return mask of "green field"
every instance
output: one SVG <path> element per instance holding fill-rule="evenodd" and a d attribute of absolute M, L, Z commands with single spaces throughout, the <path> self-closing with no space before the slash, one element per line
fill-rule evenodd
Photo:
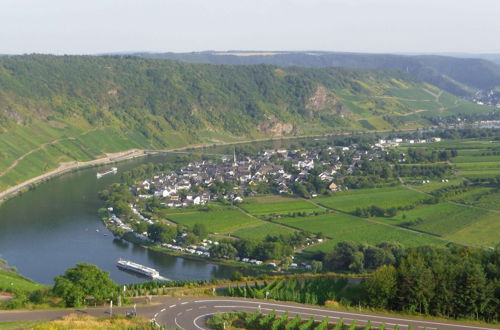
<path fill-rule="evenodd" d="M 208 211 L 197 211 L 190 213 L 171 214 L 167 216 L 167 219 L 180 224 L 190 227 L 197 223 L 206 224 L 210 232 L 222 234 L 232 233 L 242 227 L 253 226 L 260 223 L 261 220 L 248 216 L 238 209 L 222 209 L 224 210 Z"/>
<path fill-rule="evenodd" d="M 0 321 L 0 329 L 11 330 L 22 330 L 31 329 L 35 326 L 46 322 L 44 321 L 5 321 L 7 322 Z"/>
<path fill-rule="evenodd" d="M 309 217 L 283 218 L 274 221 L 314 233 L 322 233 L 330 239 L 323 243 L 319 244 L 307 249 L 313 251 L 330 251 L 338 242 L 345 241 L 353 241 L 361 243 L 376 244 L 381 242 L 390 241 L 399 242 L 406 246 L 433 245 L 441 245 L 445 242 L 430 235 L 418 233 L 393 226 L 383 224 L 345 214 L 336 213 Z"/>
<path fill-rule="evenodd" d="M 477 162 L 461 163 L 457 163 L 456 166 L 458 170 L 460 175 L 471 178 L 485 178 L 500 175 L 500 162 L 487 162 L 475 161 Z"/>
<path fill-rule="evenodd" d="M 244 239 L 249 239 L 262 240 L 268 235 L 290 234 L 296 231 L 292 228 L 277 224 L 268 222 L 264 222 L 255 226 L 251 226 L 244 228 L 239 229 L 233 232 L 232 235 Z"/>
<path fill-rule="evenodd" d="M 0 291 L 5 290 L 7 291 L 12 290 L 19 290 L 27 292 L 32 291 L 38 289 L 44 288 L 46 286 L 30 281 L 32 280 L 27 279 L 16 273 L 0 270 Z"/>
<path fill-rule="evenodd" d="M 465 227 L 459 230 L 444 236 L 444 237 L 453 241 L 471 244 L 476 246 L 489 247 L 495 247 L 500 241 L 500 213 L 488 212 L 475 221 L 473 225 Z"/>
<path fill-rule="evenodd" d="M 250 198 L 245 199 L 245 203 L 241 204 L 240 207 L 249 213 L 256 215 L 275 214 L 285 214 L 299 212 L 313 213 L 314 212 L 322 212 L 324 210 L 306 200 L 295 198 L 291 198 L 269 195 L 270 196 Z"/>
<path fill-rule="evenodd" d="M 376 205 L 385 209 L 393 207 L 398 207 L 407 206 L 412 204 L 429 198 L 429 196 L 403 187 L 390 187 L 388 188 L 366 189 L 359 189 L 336 193 L 331 197 L 321 198 L 315 199 L 316 202 L 326 207 L 346 212 L 352 212 L 358 208 L 370 207 L 368 206 Z"/>
<path fill-rule="evenodd" d="M 426 193 L 430 193 L 439 189 L 442 188 L 460 184 L 464 181 L 461 179 L 452 179 L 447 182 L 443 182 L 439 180 L 432 180 L 428 183 L 423 184 L 420 182 L 416 184 L 411 184 L 411 187 L 419 191 L 425 192 Z"/>

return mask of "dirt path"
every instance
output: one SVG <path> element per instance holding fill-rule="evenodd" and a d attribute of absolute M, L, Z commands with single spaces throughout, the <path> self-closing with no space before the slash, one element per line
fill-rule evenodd
<path fill-rule="evenodd" d="M 55 144 L 65 140 L 74 140 L 77 138 L 73 136 L 72 137 L 62 138 L 57 139 L 49 142 L 44 143 L 37 147 L 29 151 L 18 158 L 8 167 L 0 173 L 0 177 L 4 175 L 18 165 L 18 163 L 24 159 L 31 154 L 42 149 L 47 146 Z M 94 129 L 86 131 L 85 132 L 77 136 L 82 136 L 96 130 L 97 129 Z"/>
<path fill-rule="evenodd" d="M 500 213 L 500 211 L 498 210 L 492 209 L 471 205 L 461 203 L 450 200 L 446 200 L 446 202 L 447 202 L 454 205 L 459 206 L 471 208 L 488 211 L 496 213 Z M 404 187 L 410 190 L 421 193 L 425 194 L 431 197 L 435 197 L 433 195 L 427 192 L 422 191 L 416 188 L 411 186 L 404 183 L 401 178 L 399 178 Z"/>
<path fill-rule="evenodd" d="M 424 91 L 428 93 L 434 97 L 436 102 L 437 103 L 441 106 L 440 107 L 438 111 L 441 113 L 447 108 L 445 107 L 444 107 L 440 100 L 440 98 L 443 93 L 443 92 L 441 89 L 437 94 L 427 89 L 424 89 Z"/>
<path fill-rule="evenodd" d="M 369 218 L 357 217 L 365 221 L 367 221 L 375 224 L 382 225 L 404 231 L 411 232 L 415 234 L 426 235 L 431 236 L 444 241 L 449 243 L 449 241 L 439 236 L 431 234 L 432 233 L 427 233 L 416 230 L 411 229 L 411 228 L 396 226 L 386 223 Z M 352 215 L 352 214 L 335 209 L 328 207 L 322 207 L 324 208 L 335 212 L 344 214 L 356 217 L 357 216 Z M 322 206 L 311 201 L 311 203 L 320 207 Z"/>

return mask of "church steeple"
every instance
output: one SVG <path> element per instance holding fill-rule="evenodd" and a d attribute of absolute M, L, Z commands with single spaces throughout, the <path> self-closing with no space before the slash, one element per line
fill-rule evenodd
<path fill-rule="evenodd" d="M 235 148 L 234 147 L 233 154 L 233 167 L 237 167 L 238 166 L 237 161 Z"/>

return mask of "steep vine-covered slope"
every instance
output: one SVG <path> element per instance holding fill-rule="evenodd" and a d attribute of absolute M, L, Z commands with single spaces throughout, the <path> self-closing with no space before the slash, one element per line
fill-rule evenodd
<path fill-rule="evenodd" d="M 124 151 L 131 148 L 171 148 L 205 142 L 212 143 L 269 137 L 318 134 L 349 130 L 368 130 L 419 127 L 440 116 L 492 110 L 468 103 L 399 71 L 370 71 L 336 68 L 281 68 L 267 65 L 235 66 L 196 64 L 128 57 L 26 55 L 0 57 L 0 190 L 57 167 L 60 162 L 92 160 L 106 152 Z"/>

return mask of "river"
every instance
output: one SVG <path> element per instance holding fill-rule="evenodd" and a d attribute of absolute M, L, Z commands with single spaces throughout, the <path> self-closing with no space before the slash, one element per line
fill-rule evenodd
<path fill-rule="evenodd" d="M 98 197 L 98 192 L 113 182 L 118 182 L 118 175 L 109 175 L 96 180 L 96 172 L 111 167 L 107 166 L 89 168 L 62 175 L 42 184 L 31 190 L 0 205 L 0 254 L 11 266 L 15 266 L 20 273 L 40 283 L 53 284 L 53 278 L 78 263 L 84 262 L 93 264 L 110 273 L 112 279 L 121 284 L 148 280 L 120 270 L 116 266 L 117 259 L 122 258 L 158 269 L 162 276 L 175 280 L 200 280 L 229 278 L 234 268 L 176 257 L 149 250 L 125 241 L 114 239 L 113 235 L 106 229 L 97 215 L 97 209 L 103 206 Z M 116 165 L 121 172 L 149 161 L 168 161 L 169 155 L 155 155 L 122 162 Z"/>

